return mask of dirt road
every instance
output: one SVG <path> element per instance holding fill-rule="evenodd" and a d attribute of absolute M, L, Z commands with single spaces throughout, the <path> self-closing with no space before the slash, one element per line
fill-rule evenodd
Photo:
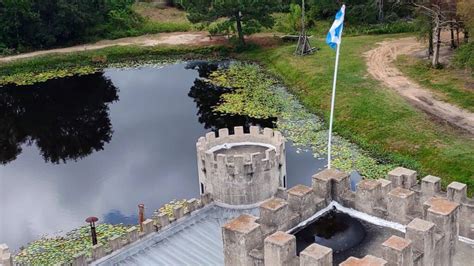
<path fill-rule="evenodd" d="M 449 103 L 437 100 L 434 94 L 403 75 L 395 66 L 393 62 L 399 55 L 408 54 L 412 54 L 420 51 L 424 47 L 413 37 L 408 37 L 394 40 L 384 41 L 380 43 L 375 49 L 369 51 L 365 54 L 368 67 L 368 72 L 375 78 L 388 87 L 394 90 L 404 97 L 410 102 L 422 110 L 436 117 L 453 125 L 466 130 L 474 135 L 474 113 L 468 111 Z"/>
<path fill-rule="evenodd" d="M 91 44 L 79 45 L 65 48 L 53 49 L 38 51 L 11 56 L 4 57 L 0 57 L 0 62 L 10 62 L 15 60 L 43 55 L 59 53 L 65 53 L 100 49 L 113 46 L 138 45 L 141 46 L 152 46 L 160 44 L 169 45 L 185 45 L 208 44 L 213 44 L 225 41 L 222 37 L 218 37 L 210 39 L 207 32 L 177 32 L 175 33 L 165 33 L 155 34 L 111 40 L 106 40 Z"/>

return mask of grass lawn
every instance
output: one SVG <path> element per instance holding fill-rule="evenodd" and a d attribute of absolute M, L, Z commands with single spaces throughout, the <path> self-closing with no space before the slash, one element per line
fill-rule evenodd
<path fill-rule="evenodd" d="M 474 192 L 474 139 L 448 126 L 437 123 L 429 116 L 413 107 L 396 93 L 384 87 L 368 75 L 363 53 L 373 47 L 375 43 L 389 37 L 401 37 L 396 35 L 368 36 L 346 37 L 341 47 L 341 56 L 339 72 L 335 119 L 335 132 L 353 141 L 369 152 L 375 157 L 384 160 L 388 159 L 398 164 L 417 169 L 420 177 L 429 174 L 441 177 L 444 186 L 455 180 L 469 185 L 469 195 Z M 313 44 L 322 49 L 313 55 L 304 57 L 293 56 L 294 44 L 264 49 L 259 49 L 245 53 L 240 58 L 259 61 L 272 73 L 283 81 L 309 110 L 320 115 L 328 120 L 330 108 L 330 100 L 335 53 L 321 39 L 313 40 Z"/>
<path fill-rule="evenodd" d="M 455 104 L 474 113 L 474 79 L 472 75 L 461 70 L 453 68 L 435 69 L 429 67 L 429 62 L 411 57 L 405 56 L 401 56 L 397 59 L 396 63 L 399 69 L 406 75 L 426 88 L 432 90 L 441 100 Z"/>
<path fill-rule="evenodd" d="M 339 73 L 336 112 L 335 131 L 344 137 L 351 140 L 369 153 L 373 157 L 418 170 L 421 177 L 428 174 L 442 177 L 444 187 L 454 180 L 468 184 L 470 196 L 474 191 L 474 139 L 451 127 L 440 124 L 424 113 L 413 107 L 396 93 L 382 86 L 368 75 L 363 53 L 373 47 L 375 43 L 389 37 L 400 37 L 405 35 L 373 35 L 369 36 L 345 37 L 341 50 L 341 57 Z M 322 48 L 316 54 L 305 57 L 293 56 L 294 44 L 256 49 L 235 55 L 238 58 L 261 62 L 269 71 L 282 80 L 308 109 L 326 119 L 329 117 L 330 101 L 335 52 L 328 47 L 321 39 L 312 39 L 313 45 Z M 69 70 L 68 76 L 83 71 L 82 67 L 102 68 L 109 63 L 132 62 L 137 60 L 182 59 L 228 55 L 231 49 L 219 46 L 209 47 L 140 47 L 128 46 L 126 47 L 112 47 L 99 50 L 39 57 L 0 65 L 0 77 L 10 77 L 22 81 L 31 81 L 42 80 L 45 74 L 54 77 L 57 71 Z"/>
<path fill-rule="evenodd" d="M 193 29 L 193 25 L 187 20 L 186 16 L 186 12 L 179 10 L 175 8 L 165 7 L 158 7 L 150 3 L 143 2 L 135 3 L 133 7 L 135 11 L 146 19 L 146 21 L 141 30 L 140 30 L 142 34 L 151 33 L 169 32 L 188 31 Z"/>

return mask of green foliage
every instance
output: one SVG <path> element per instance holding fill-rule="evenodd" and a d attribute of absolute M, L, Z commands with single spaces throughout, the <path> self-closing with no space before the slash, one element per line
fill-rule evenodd
<path fill-rule="evenodd" d="M 383 10 L 384 16 L 383 21 L 378 17 L 378 11 L 377 0 L 348 0 L 344 1 L 324 0 L 309 0 L 307 5 L 308 11 L 308 19 L 313 22 L 320 20 L 332 19 L 343 3 L 346 5 L 346 18 L 347 25 L 361 25 L 376 24 L 382 22 L 389 22 L 389 23 L 397 21 L 403 18 L 409 17 L 413 14 L 410 5 L 402 4 L 397 0 L 384 0 Z"/>
<path fill-rule="evenodd" d="M 157 63 L 180 60 L 215 57 L 219 56 L 226 55 L 230 52 L 228 48 L 220 46 L 196 47 L 148 47 L 126 46 L 116 46 L 102 49 L 66 54 L 55 54 L 16 61 L 5 64 L 0 64 L 0 86 L 7 83 L 22 84 L 29 84 L 59 77 L 84 74 L 94 72 L 108 66 L 116 65 L 120 66 L 124 65 L 128 66 L 146 62 Z"/>
<path fill-rule="evenodd" d="M 220 28 L 226 30 L 231 29 L 237 33 L 240 43 L 245 44 L 244 35 L 255 33 L 260 31 L 262 27 L 270 28 L 274 25 L 274 20 L 271 14 L 279 8 L 280 1 L 270 0 L 183 0 L 182 4 L 188 13 L 188 19 L 194 23 L 203 23 L 207 24 L 219 20 L 225 20 L 222 27 L 216 27 L 215 30 Z M 229 25 L 236 25 L 232 27 Z"/>
<path fill-rule="evenodd" d="M 456 51 L 454 58 L 454 62 L 458 67 L 468 69 L 471 71 L 474 71 L 474 45 L 473 41 L 463 45 L 458 49 Z"/>
<path fill-rule="evenodd" d="M 177 207 L 182 207 L 185 213 L 186 212 L 187 212 L 188 205 L 187 200 L 183 199 L 184 200 L 176 200 L 170 201 L 170 202 L 165 204 L 161 207 L 159 208 L 159 212 L 167 214 L 170 218 L 174 218 L 174 208 Z"/>
<path fill-rule="evenodd" d="M 428 16 L 420 12 L 416 12 L 416 17 L 414 21 L 418 34 L 419 39 L 424 40 L 429 40 L 430 36 L 432 37 L 433 31 L 432 19 Z"/>
<path fill-rule="evenodd" d="M 0 51 L 10 52 L 4 48 L 13 49 L 18 51 L 67 45 L 104 38 L 116 38 L 151 33 L 180 30 L 190 30 L 190 23 L 172 23 L 152 21 L 144 18 L 133 10 L 134 0 L 102 0 L 80 1 L 56 0 L 6 0 L 0 2 Z"/>
<path fill-rule="evenodd" d="M 297 34 L 301 28 L 302 11 L 300 5 L 295 4 L 291 4 L 289 8 L 290 12 L 289 13 L 284 15 L 283 19 L 278 20 L 276 23 L 275 28 L 277 31 L 286 33 L 291 34 Z"/>
<path fill-rule="evenodd" d="M 368 74 L 364 55 L 375 43 L 398 36 L 387 36 L 372 35 L 355 37 L 347 36 L 342 46 L 339 68 L 334 130 L 341 136 L 356 144 L 378 162 L 389 162 L 398 166 L 405 166 L 419 171 L 419 177 L 429 174 L 441 177 L 443 186 L 455 181 L 466 183 L 470 194 L 474 193 L 474 169 L 472 165 L 474 158 L 474 142 L 472 138 L 436 121 L 414 107 L 396 93 L 383 87 Z M 262 63 L 270 73 L 280 78 L 300 102 L 311 112 L 319 115 L 327 120 L 329 116 L 332 80 L 335 52 L 324 43 L 324 39 L 313 39 L 312 44 L 322 48 L 316 54 L 297 58 L 293 54 L 295 44 L 250 51 L 238 57 L 244 60 L 253 60 Z"/>
<path fill-rule="evenodd" d="M 220 112 L 251 116 L 257 118 L 262 118 L 277 117 L 281 112 L 280 108 L 283 104 L 280 98 L 276 97 L 273 92 L 268 89 L 276 82 L 272 79 L 265 77 L 256 65 L 245 65 L 237 64 L 232 66 L 227 70 L 219 70 L 214 72 L 209 76 L 212 83 L 218 86 L 227 87 L 236 89 L 234 93 L 230 93 L 222 95 L 222 100 L 224 104 L 218 106 L 215 110 Z"/>
<path fill-rule="evenodd" d="M 408 33 L 418 31 L 417 25 L 415 23 L 402 21 L 396 21 L 398 22 L 366 25 L 350 25 L 344 29 L 344 35 L 372 35 L 385 34 Z"/>
<path fill-rule="evenodd" d="M 447 67 L 440 69 L 432 68 L 430 62 L 423 60 L 407 56 L 399 56 L 396 62 L 399 69 L 405 74 L 420 84 L 425 88 L 432 90 L 441 100 L 452 103 L 472 112 L 474 112 L 474 92 L 472 89 L 468 88 L 466 84 L 474 84 L 474 78 L 467 75 L 452 67 Z"/>
<path fill-rule="evenodd" d="M 91 235 L 89 226 L 83 226 L 68 233 L 64 236 L 60 236 L 51 238 L 42 238 L 31 243 L 25 248 L 20 251 L 14 258 L 16 264 L 25 265 L 58 265 L 64 263 L 71 263 L 73 259 L 73 256 L 81 252 L 85 252 L 86 256 L 90 257 L 92 250 Z M 96 226 L 98 241 L 108 249 L 108 240 L 113 237 L 125 235 L 127 227 L 123 225 L 100 224 Z"/>
<path fill-rule="evenodd" d="M 55 78 L 60 78 L 69 76 L 90 74 L 99 71 L 95 67 L 89 66 L 84 66 L 80 67 L 76 67 L 65 69 L 55 69 L 37 73 L 33 72 L 21 73 L 5 76 L 0 76 L 0 86 L 8 84 L 25 85 L 30 85 L 39 82 L 43 82 Z"/>
<path fill-rule="evenodd" d="M 310 113 L 290 94 L 272 78 L 267 75 L 256 65 L 237 63 L 224 70 L 218 70 L 211 74 L 209 81 L 217 86 L 234 88 L 233 92 L 222 95 L 222 103 L 215 107 L 215 111 L 232 114 L 246 115 L 251 117 L 262 118 L 277 117 L 277 128 L 295 145 L 303 149 L 310 148 L 315 157 L 322 157 L 327 151 L 327 131 L 325 125 L 321 119 Z M 333 150 L 334 166 L 345 171 L 357 170 L 364 176 L 368 178 L 380 178 L 395 165 L 391 164 L 381 164 L 354 145 L 341 137 L 335 135 Z"/>

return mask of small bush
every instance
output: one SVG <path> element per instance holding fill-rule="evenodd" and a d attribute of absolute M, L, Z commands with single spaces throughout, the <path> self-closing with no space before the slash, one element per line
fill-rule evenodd
<path fill-rule="evenodd" d="M 456 52 L 454 57 L 454 61 L 455 65 L 461 68 L 469 69 L 469 70 L 473 71 L 474 69 L 474 43 L 470 41 L 470 43 L 462 45 Z"/>
<path fill-rule="evenodd" d="M 345 29 L 345 33 L 349 35 L 367 35 L 388 34 L 403 33 L 410 32 L 414 32 L 417 30 L 415 24 L 410 22 L 402 21 L 399 21 L 391 23 L 376 24 L 370 25 L 350 25 Z"/>
<path fill-rule="evenodd" d="M 300 6 L 296 4 L 291 4 L 289 10 L 291 11 L 287 14 L 281 15 L 280 16 L 276 16 L 277 20 L 275 27 L 276 30 L 280 32 L 291 34 L 297 34 L 301 28 L 301 21 L 302 11 Z"/>

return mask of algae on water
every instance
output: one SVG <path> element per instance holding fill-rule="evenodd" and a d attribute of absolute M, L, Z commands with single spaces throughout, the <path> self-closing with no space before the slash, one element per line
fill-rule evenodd
<path fill-rule="evenodd" d="M 278 118 L 276 128 L 284 133 L 286 138 L 290 140 L 298 147 L 302 149 L 310 149 L 317 158 L 325 156 L 327 152 L 328 131 L 324 122 L 317 116 L 307 111 L 305 107 L 300 104 L 298 100 L 274 79 L 265 74 L 261 68 L 254 64 L 236 63 L 225 69 L 219 69 L 211 74 L 209 80 L 213 85 L 236 89 L 231 92 L 223 94 L 221 99 L 222 103 L 213 109 L 218 112 L 233 114 L 245 115 L 256 118 L 265 118 L 274 117 Z M 338 169 L 349 172 L 355 170 L 367 178 L 382 178 L 394 165 L 380 163 L 351 142 L 335 134 L 333 138 L 333 165 Z"/>

